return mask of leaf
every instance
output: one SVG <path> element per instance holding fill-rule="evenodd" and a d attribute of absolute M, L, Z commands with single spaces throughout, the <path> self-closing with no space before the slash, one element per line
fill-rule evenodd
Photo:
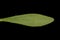
<path fill-rule="evenodd" d="M 14 23 L 20 24 L 32 27 L 43 26 L 49 24 L 54 21 L 54 18 L 50 17 L 40 14 L 24 14 L 22 15 L 18 15 L 6 18 L 1 19 L 1 21 L 4 21 Z"/>

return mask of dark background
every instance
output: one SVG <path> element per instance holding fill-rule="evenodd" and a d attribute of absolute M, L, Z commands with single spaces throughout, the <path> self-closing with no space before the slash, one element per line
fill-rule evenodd
<path fill-rule="evenodd" d="M 51 3 L 47 2 L 24 2 L 16 1 L 12 2 L 8 1 L 10 2 L 7 2 L 3 3 L 5 2 L 1 3 L 1 6 L 0 11 L 1 9 L 0 18 L 12 17 L 11 16 L 24 14 L 31 13 L 37 13 L 41 14 L 55 18 L 55 21 L 52 23 L 48 25 L 44 26 L 40 28 L 40 27 L 35 28 L 31 28 L 27 26 L 22 25 L 14 23 L 6 22 L 2 22 L 4 21 L 0 22 L 0 31 L 3 32 L 57 32 L 57 25 L 58 27 L 56 20 L 57 22 L 57 16 L 56 18 L 57 14 L 54 13 L 53 8 L 54 8 L 52 4 L 51 6 Z"/>

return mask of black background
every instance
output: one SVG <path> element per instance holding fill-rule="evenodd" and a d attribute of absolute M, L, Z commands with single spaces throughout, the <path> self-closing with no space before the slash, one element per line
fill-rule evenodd
<path fill-rule="evenodd" d="M 12 17 L 11 16 L 24 14 L 31 13 L 37 13 L 41 14 L 52 17 L 56 20 L 54 22 L 48 25 L 41 27 L 34 28 L 30 28 L 30 27 L 18 24 L 14 23 L 6 22 L 1 21 L 3 22 L 0 22 L 0 31 L 3 32 L 57 32 L 58 27 L 57 22 L 58 24 L 57 19 L 57 14 L 54 13 L 53 9 L 54 9 L 53 5 L 52 5 L 48 2 L 24 2 L 16 1 L 12 2 L 8 1 L 10 2 L 7 2 L 3 3 L 5 2 L 1 3 L 1 6 L 0 11 L 1 9 L 0 18 Z"/>

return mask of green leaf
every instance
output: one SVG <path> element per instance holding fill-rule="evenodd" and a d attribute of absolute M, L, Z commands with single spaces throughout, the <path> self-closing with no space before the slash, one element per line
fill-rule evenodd
<path fill-rule="evenodd" d="M 32 27 L 34 27 L 41 26 L 39 27 L 49 24 L 54 21 L 54 18 L 50 17 L 40 14 L 24 14 L 22 15 L 18 15 L 6 18 L 1 19 L 0 21 L 4 21 L 14 23 L 20 24 Z"/>

